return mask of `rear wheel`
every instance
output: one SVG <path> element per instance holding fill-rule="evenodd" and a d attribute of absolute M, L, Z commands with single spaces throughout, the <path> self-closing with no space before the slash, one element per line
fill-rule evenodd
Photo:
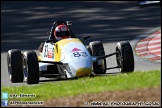
<path fill-rule="evenodd" d="M 23 82 L 24 78 L 23 70 L 22 59 L 22 55 L 20 50 L 18 49 L 12 49 L 14 50 L 9 50 L 7 55 L 7 59 L 8 71 L 10 79 L 12 83 L 21 82 Z"/>
<path fill-rule="evenodd" d="M 38 84 L 39 82 L 39 68 L 38 59 L 36 53 L 33 51 L 28 51 L 24 53 L 24 63 L 25 69 L 27 73 L 27 84 Z"/>
<path fill-rule="evenodd" d="M 117 65 L 119 66 L 120 72 L 124 72 L 122 73 L 127 72 L 133 72 L 134 70 L 134 58 L 132 48 L 129 42 L 125 41 L 120 41 L 122 42 L 118 42 L 116 48 L 116 54 L 117 52 L 116 57 Z"/>
<path fill-rule="evenodd" d="M 103 45 L 100 41 L 93 41 L 95 42 L 90 42 L 89 45 L 89 50 L 92 56 L 104 56 L 105 54 L 105 53 Z M 106 59 L 102 59 L 102 60 L 97 61 L 93 63 L 93 69 L 95 74 L 105 74 L 106 72 L 107 64 L 106 63 Z"/>

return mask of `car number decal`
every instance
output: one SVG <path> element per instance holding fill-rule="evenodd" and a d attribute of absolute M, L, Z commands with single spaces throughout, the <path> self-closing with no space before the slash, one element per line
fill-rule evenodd
<path fill-rule="evenodd" d="M 87 57 L 88 56 L 86 52 L 75 52 L 73 53 L 74 57 L 78 57 L 82 56 L 83 57 Z"/>

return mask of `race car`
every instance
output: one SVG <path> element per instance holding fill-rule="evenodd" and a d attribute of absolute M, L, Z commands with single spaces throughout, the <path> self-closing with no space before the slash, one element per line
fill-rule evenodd
<path fill-rule="evenodd" d="M 25 51 L 23 54 L 20 49 L 12 49 L 8 51 L 7 55 L 7 59 L 8 71 L 10 79 L 12 83 L 23 82 L 26 80 L 27 84 L 37 84 L 40 82 L 40 78 L 42 77 L 47 78 L 57 78 L 61 80 L 86 76 L 92 75 L 105 74 L 107 70 L 111 69 L 118 68 L 121 73 L 133 72 L 134 70 L 134 58 L 132 48 L 129 42 L 127 41 L 122 41 L 117 43 L 113 53 L 106 55 L 105 56 L 105 51 L 103 45 L 101 41 L 93 41 L 88 43 L 90 44 L 86 45 L 85 46 L 85 41 L 86 41 L 91 37 L 89 36 L 84 36 L 82 40 L 78 38 L 77 39 L 70 28 L 70 30 L 72 33 L 72 37 L 67 39 L 63 39 L 57 42 L 53 42 L 53 39 L 48 39 L 40 45 L 39 49 L 39 54 L 37 54 L 34 50 L 32 51 Z M 107 68 L 106 58 L 115 55 L 116 57 L 117 66 Z M 70 27 L 72 23 L 61 21 L 56 21 L 53 27 L 55 28 L 60 22 L 65 24 Z"/>

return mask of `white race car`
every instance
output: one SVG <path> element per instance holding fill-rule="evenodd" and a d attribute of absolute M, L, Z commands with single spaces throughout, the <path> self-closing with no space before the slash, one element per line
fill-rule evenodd
<path fill-rule="evenodd" d="M 13 49 L 8 51 L 7 59 L 8 65 L 8 72 L 12 83 L 21 82 L 23 82 L 26 77 L 26 80 L 27 84 L 38 84 L 40 79 L 40 77 L 51 78 L 57 78 L 61 79 L 76 78 L 84 76 L 100 74 L 105 74 L 106 70 L 110 69 L 119 68 L 120 72 L 124 73 L 125 72 L 133 72 L 134 70 L 134 58 L 132 50 L 130 43 L 126 41 L 122 41 L 117 43 L 116 48 L 113 53 L 106 55 L 105 54 L 104 48 L 102 42 L 98 41 L 96 41 L 90 42 L 88 46 L 86 46 L 84 42 L 88 39 L 90 38 L 90 36 L 86 36 L 81 40 L 73 36 L 72 38 L 64 39 L 59 41 L 55 43 L 50 39 L 47 40 L 40 45 L 42 49 L 42 51 L 40 51 L 40 55 L 38 57 L 35 51 L 26 51 L 22 54 L 20 49 Z M 107 57 L 114 56 L 112 55 L 116 55 L 117 66 L 113 67 L 107 68 L 106 59 Z M 53 24 L 56 25 L 60 22 L 61 22 L 69 26 L 68 23 L 63 22 L 65 21 L 57 21 Z"/>

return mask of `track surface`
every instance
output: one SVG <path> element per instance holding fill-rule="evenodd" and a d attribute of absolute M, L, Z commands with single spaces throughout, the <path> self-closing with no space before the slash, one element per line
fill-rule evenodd
<path fill-rule="evenodd" d="M 36 50 L 40 44 L 42 42 L 47 39 L 49 35 L 46 33 L 50 32 L 51 27 L 54 21 L 58 20 L 62 20 L 66 21 L 69 20 L 73 21 L 72 29 L 77 37 L 81 39 L 83 35 L 90 35 L 93 37 L 88 41 L 93 41 L 98 40 L 103 42 L 106 54 L 114 52 L 117 41 L 130 41 L 134 51 L 135 49 L 137 42 L 142 38 L 141 34 L 148 33 L 150 30 L 159 29 L 161 22 L 161 7 L 154 7 L 140 8 L 136 7 L 136 1 L 92 1 L 94 2 L 86 1 L 66 1 L 44 1 L 46 2 L 41 1 L 37 2 L 33 1 L 2 1 L 1 8 L 1 85 L 6 86 L 28 85 L 25 83 L 20 83 L 12 84 L 9 80 L 7 69 L 6 56 L 6 52 L 10 49 L 21 49 L 22 51 L 29 50 Z M 161 69 L 161 63 L 158 63 L 144 59 L 136 55 L 135 51 L 134 53 L 135 61 L 135 70 L 144 70 Z M 116 61 L 115 57 L 111 57 L 107 59 L 107 67 L 116 66 Z M 118 72 L 118 68 L 113 70 L 108 70 L 107 73 L 112 73 Z"/>

